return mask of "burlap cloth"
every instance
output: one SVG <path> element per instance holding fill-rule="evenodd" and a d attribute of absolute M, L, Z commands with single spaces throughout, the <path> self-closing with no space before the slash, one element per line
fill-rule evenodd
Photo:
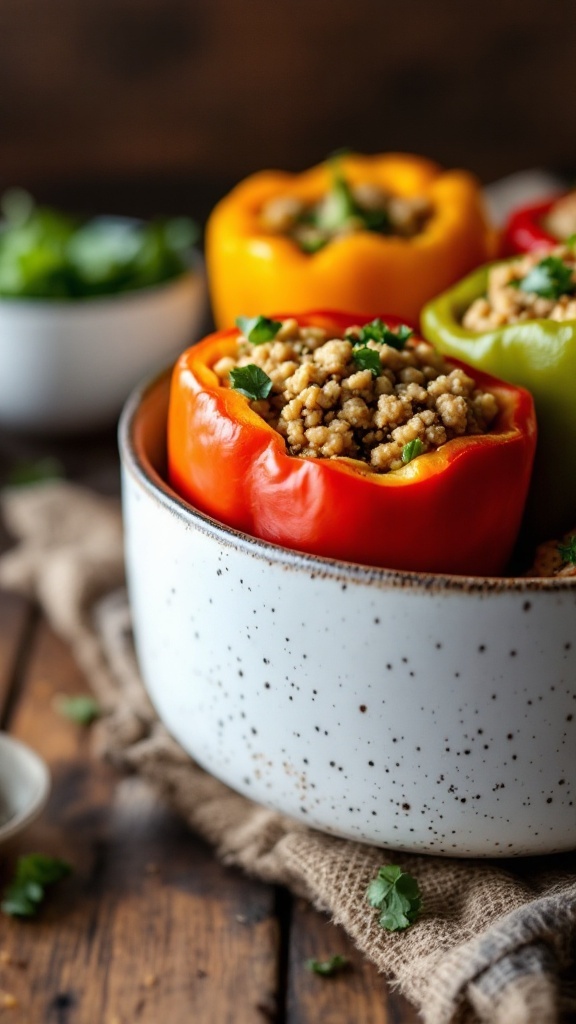
<path fill-rule="evenodd" d="M 123 769 L 135 771 L 151 782 L 198 833 L 213 844 L 218 858 L 268 882 L 279 883 L 306 897 L 344 927 L 361 950 L 419 1007 L 427 1024 L 554 1024 L 563 1011 L 576 1008 L 576 857 L 572 855 L 501 862 L 452 860 L 395 853 L 322 835 L 242 798 L 197 767 L 161 726 L 141 684 L 131 641 L 129 609 L 123 583 L 122 527 L 118 503 L 61 481 L 3 492 L 4 521 L 18 543 L 0 562 L 0 583 L 37 599 L 56 631 L 69 643 L 105 713 L 93 731 L 99 751 Z M 383 863 L 398 863 L 418 878 L 426 906 L 420 919 L 404 933 L 384 933 L 365 898 L 367 884 Z"/>

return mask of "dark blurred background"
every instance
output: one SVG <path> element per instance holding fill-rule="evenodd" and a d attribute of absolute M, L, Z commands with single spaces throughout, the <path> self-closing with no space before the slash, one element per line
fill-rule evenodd
<path fill-rule="evenodd" d="M 219 196 L 247 173 L 266 166 L 300 170 L 343 146 L 367 152 L 402 150 L 425 154 L 448 166 L 468 166 L 485 182 L 522 168 L 540 166 L 571 174 L 576 166 L 576 0 L 489 0 L 480 4 L 454 0 L 351 0 L 14 0 L 0 0 L 0 186 L 25 185 L 41 199 L 85 210 L 150 214 L 184 212 L 203 219 Z"/>

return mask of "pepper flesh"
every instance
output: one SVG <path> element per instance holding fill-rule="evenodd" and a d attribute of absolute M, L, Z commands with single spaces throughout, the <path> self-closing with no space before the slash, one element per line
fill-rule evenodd
<path fill-rule="evenodd" d="M 511 214 L 505 226 L 502 237 L 502 256 L 512 256 L 517 254 L 549 249 L 558 245 L 560 240 L 544 228 L 544 219 L 557 201 L 559 197 L 555 196 L 545 200 L 519 208 Z"/>
<path fill-rule="evenodd" d="M 576 378 L 576 321 L 528 320 L 479 333 L 462 328 L 461 317 L 473 301 L 486 293 L 489 268 L 485 267 L 470 275 L 427 305 L 422 314 L 422 332 L 445 355 L 462 359 L 476 370 L 483 370 L 528 389 L 534 398 L 538 424 L 538 441 L 531 489 L 527 505 L 524 530 L 527 542 L 538 541 L 561 534 L 573 526 L 576 516 L 576 405 L 574 399 L 574 382 Z"/>
<path fill-rule="evenodd" d="M 421 196 L 430 200 L 434 211 L 422 230 L 410 239 L 363 230 L 336 237 L 316 253 L 305 253 L 289 236 L 267 232 L 259 220 L 264 203 L 278 196 L 293 196 L 307 202 L 316 202 L 329 191 L 332 166 L 327 162 L 298 175 L 266 170 L 244 180 L 215 207 L 207 223 L 206 256 L 216 326 L 223 328 L 233 325 L 237 316 L 270 315 L 276 308 L 289 308 L 296 313 L 319 307 L 352 309 L 356 314 L 367 314 L 376 308 L 389 308 L 399 317 L 415 320 L 426 301 L 470 270 L 495 255 L 495 232 L 488 226 L 478 183 L 465 171 L 442 172 L 436 164 L 417 156 L 398 154 L 370 156 L 348 155 L 340 158 L 339 167 L 349 185 L 373 184 L 402 197 Z"/>
<path fill-rule="evenodd" d="M 417 457 L 400 470 L 383 474 L 372 472 L 364 462 L 349 458 L 304 458 L 288 455 L 283 437 L 253 411 L 244 395 L 221 385 L 212 367 L 221 357 L 235 354 L 239 330 L 233 328 L 210 336 L 184 353 L 177 362 L 172 381 L 168 428 L 168 462 L 170 483 L 178 493 L 202 511 L 229 526 L 265 540 L 308 553 L 375 566 L 431 572 L 496 575 L 504 571 L 517 535 L 530 476 L 535 440 L 535 423 L 532 399 L 526 391 L 502 383 L 482 373 L 475 374 L 478 386 L 495 392 L 501 408 L 494 429 L 487 434 L 457 437 L 433 452 Z M 344 313 L 316 313 L 296 316 L 299 324 L 322 326 L 340 336 L 348 325 L 373 320 Z M 398 326 L 397 318 L 383 316 L 389 327 Z"/>

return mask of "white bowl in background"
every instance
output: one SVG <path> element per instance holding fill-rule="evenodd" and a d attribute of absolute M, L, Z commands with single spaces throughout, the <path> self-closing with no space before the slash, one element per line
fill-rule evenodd
<path fill-rule="evenodd" d="M 159 369 L 200 336 L 207 313 L 205 272 L 202 257 L 196 252 L 191 255 L 191 270 L 158 286 L 122 293 L 114 296 L 72 300 L 0 298 L 0 427 L 27 432 L 73 433 L 113 425 L 127 396 L 139 380 Z"/>
<path fill-rule="evenodd" d="M 40 814 L 47 800 L 50 787 L 50 778 L 48 769 L 43 760 L 26 745 L 4 733 L 0 733 L 0 843 L 10 838 L 25 828 Z"/>
<path fill-rule="evenodd" d="M 148 692 L 168 730 L 202 766 L 242 794 L 325 832 L 382 846 L 431 854 L 490 857 L 551 853 L 576 847 L 576 583 L 574 579 L 472 578 L 375 569 L 302 554 L 239 533 L 198 512 L 173 492 L 164 479 L 169 375 L 164 375 L 131 395 L 120 422 L 127 571 L 138 659 Z"/>

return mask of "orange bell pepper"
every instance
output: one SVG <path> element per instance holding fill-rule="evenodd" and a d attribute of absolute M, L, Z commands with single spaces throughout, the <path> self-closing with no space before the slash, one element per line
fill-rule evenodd
<path fill-rule="evenodd" d="M 175 491 L 203 512 L 236 529 L 289 548 L 338 559 L 405 570 L 490 575 L 502 573 L 514 547 L 530 478 L 536 431 L 532 399 L 528 392 L 475 370 L 472 375 L 480 388 L 493 391 L 501 408 L 492 430 L 485 434 L 456 437 L 438 449 L 419 456 L 400 469 L 380 474 L 370 470 L 366 463 L 352 458 L 311 458 L 288 455 L 284 438 L 253 410 L 244 394 L 222 385 L 212 367 L 224 356 L 235 356 L 238 328 L 213 334 L 184 352 L 174 368 L 168 420 L 168 477 Z M 301 325 L 320 325 L 341 337 L 346 327 L 372 319 L 348 314 L 315 312 L 296 316 Z M 398 318 L 382 317 L 390 327 L 398 326 Z M 451 368 L 463 364 L 449 360 Z"/>
<path fill-rule="evenodd" d="M 432 214 L 419 233 L 407 238 L 366 229 L 336 237 L 317 252 L 304 252 L 290 236 L 271 232 L 264 227 L 260 214 L 265 203 L 279 196 L 294 197 L 308 203 L 318 203 L 333 187 L 334 162 L 326 162 L 299 175 L 265 170 L 246 179 L 216 205 L 207 223 L 206 254 L 214 315 L 218 328 L 232 326 L 238 315 L 269 315 L 274 309 L 287 308 L 299 313 L 311 308 L 344 308 L 365 315 L 377 308 L 386 308 L 402 318 L 416 321 L 423 304 L 472 269 L 495 255 L 496 236 L 486 220 L 480 189 L 475 179 L 465 171 L 442 171 L 434 162 L 412 155 L 390 154 L 370 156 L 348 155 L 338 158 L 338 172 L 349 186 L 374 185 L 399 197 L 422 197 L 432 204 Z"/>

